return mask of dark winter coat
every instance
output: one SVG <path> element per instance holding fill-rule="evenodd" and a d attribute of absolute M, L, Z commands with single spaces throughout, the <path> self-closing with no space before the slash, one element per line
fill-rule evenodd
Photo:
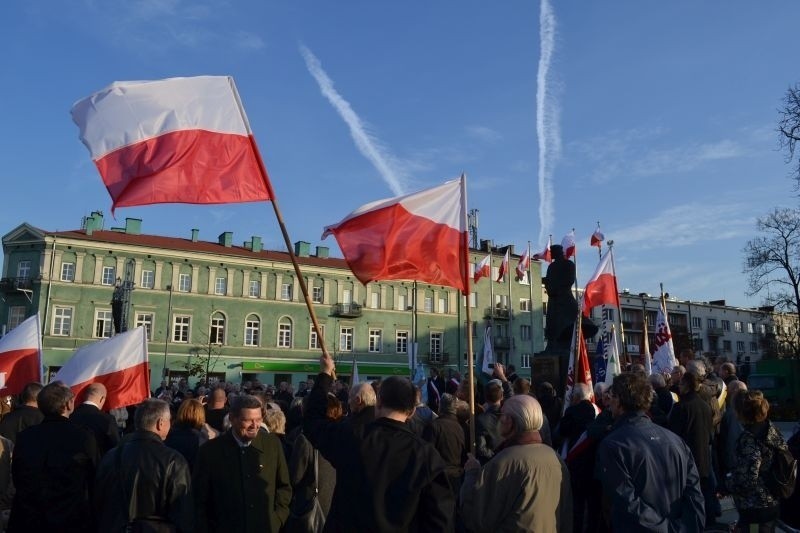
<path fill-rule="evenodd" d="M 446 465 L 446 472 L 454 491 L 459 487 L 463 473 L 463 466 L 466 461 L 467 450 L 464 432 L 455 414 L 444 413 L 425 428 L 422 437 L 436 448 Z"/>
<path fill-rule="evenodd" d="M 101 457 L 120 442 L 119 430 L 115 419 L 109 414 L 104 412 L 95 405 L 84 403 L 74 409 L 70 419 L 73 423 L 90 431 L 94 434 Z"/>
<path fill-rule="evenodd" d="M 700 478 L 706 478 L 711 475 L 711 443 L 714 431 L 713 424 L 713 413 L 708 403 L 695 392 L 690 392 L 681 396 L 680 401 L 673 407 L 669 417 L 669 429 L 682 438 L 692 452 Z"/>
<path fill-rule="evenodd" d="M 4 416 L 0 422 L 0 436 L 6 437 L 15 444 L 17 436 L 20 432 L 28 427 L 41 423 L 44 417 L 43 413 L 36 407 L 25 405 L 20 405 L 9 413 Z"/>
<path fill-rule="evenodd" d="M 736 464 L 727 480 L 727 488 L 731 492 L 738 512 L 742 512 L 771 509 L 776 516 L 780 500 L 773 495 L 766 485 L 764 475 L 771 470 L 774 457 L 774 451 L 771 447 L 785 447 L 786 445 L 780 432 L 770 422 L 766 421 L 760 424 L 750 425 L 744 425 L 736 446 Z"/>

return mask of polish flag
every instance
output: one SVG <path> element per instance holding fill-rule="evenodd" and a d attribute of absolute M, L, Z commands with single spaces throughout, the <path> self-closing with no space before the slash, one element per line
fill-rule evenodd
<path fill-rule="evenodd" d="M 594 246 L 600 248 L 601 244 L 604 240 L 604 234 L 600 230 L 599 225 L 598 228 L 595 230 L 590 239 L 590 246 Z"/>
<path fill-rule="evenodd" d="M 612 251 L 609 249 L 602 257 L 595 271 L 586 286 L 584 292 L 582 309 L 585 316 L 589 316 L 591 308 L 601 305 L 606 304 L 618 307 L 618 298 L 617 283 L 612 260 Z"/>
<path fill-rule="evenodd" d="M 489 277 L 491 273 L 490 255 L 487 255 L 481 262 L 477 264 L 475 269 L 474 276 L 474 283 L 476 283 L 483 277 Z"/>
<path fill-rule="evenodd" d="M 334 235 L 350 269 L 363 284 L 381 280 L 413 280 L 453 287 L 466 294 L 468 285 L 467 258 L 468 243 L 466 220 L 466 177 L 462 177 L 438 186 L 408 195 L 372 202 L 359 208 L 334 225 L 325 228 L 322 239 Z"/>
<path fill-rule="evenodd" d="M 543 260 L 547 262 L 552 262 L 551 250 L 552 242 L 552 237 L 548 238 L 548 243 L 546 247 L 542 252 L 534 254 L 532 257 L 533 260 L 538 261 Z"/>
<path fill-rule="evenodd" d="M 566 234 L 562 240 L 561 245 L 563 249 L 565 259 L 569 259 L 575 255 L 576 248 L 575 235 L 574 230 L 573 230 Z"/>
<path fill-rule="evenodd" d="M 585 339 L 582 334 L 577 336 L 574 331 L 567 376 L 567 380 L 564 397 L 564 411 L 570 404 L 571 396 L 576 383 L 583 383 L 588 385 L 590 392 L 590 399 L 594 404 L 593 387 L 591 373 L 588 357 L 588 351 Z M 578 336 L 578 350 L 575 349 L 575 337 Z M 576 324 L 575 328 L 579 327 Z"/>
<path fill-rule="evenodd" d="M 161 203 L 217 204 L 271 200 L 274 195 L 232 78 L 225 76 L 202 76 L 151 81 L 117 82 L 75 103 L 71 111 L 73 120 L 80 128 L 80 138 L 87 147 L 112 199 L 112 208 Z"/>
<path fill-rule="evenodd" d="M 38 314 L 27 319 L 10 331 L 0 339 L 0 396 L 7 396 L 20 394 L 25 385 L 32 382 L 41 382 L 41 342 L 39 318 Z"/>
<path fill-rule="evenodd" d="M 523 256 L 520 259 L 518 264 L 516 268 L 517 278 L 520 279 L 524 279 L 525 275 L 529 268 L 531 259 L 530 254 L 530 246 L 529 244 Z"/>
<path fill-rule="evenodd" d="M 149 383 L 149 370 L 146 333 L 144 327 L 138 327 L 132 330 L 116 335 L 108 339 L 86 345 L 78 349 L 53 378 L 63 382 L 72 389 L 78 399 L 83 389 L 93 383 L 102 383 L 107 388 L 107 398 L 104 408 L 109 410 L 139 403 L 150 396 Z"/>
<path fill-rule="evenodd" d="M 508 270 L 509 262 L 509 255 L 510 249 L 507 249 L 503 260 L 500 266 L 498 275 L 497 282 L 501 282 L 503 281 Z"/>
<path fill-rule="evenodd" d="M 657 316 L 655 328 L 654 347 L 652 362 L 652 373 L 663 373 L 670 372 L 678 363 L 675 356 L 670 326 L 667 317 L 663 303 L 659 308 Z"/>

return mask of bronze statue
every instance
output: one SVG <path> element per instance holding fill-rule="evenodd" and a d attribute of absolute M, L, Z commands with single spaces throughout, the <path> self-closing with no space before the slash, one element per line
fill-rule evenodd
<path fill-rule="evenodd" d="M 546 352 L 555 355 L 568 354 L 570 348 L 574 326 L 578 312 L 578 305 L 573 293 L 573 288 L 576 278 L 575 264 L 564 257 L 563 248 L 559 245 L 551 245 L 552 263 L 548 266 L 544 281 L 545 288 L 548 295 L 545 334 L 547 341 Z"/>

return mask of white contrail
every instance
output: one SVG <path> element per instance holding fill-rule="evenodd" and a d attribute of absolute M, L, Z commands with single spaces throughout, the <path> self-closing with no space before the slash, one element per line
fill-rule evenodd
<path fill-rule="evenodd" d="M 539 210 L 540 228 L 539 243 L 543 245 L 550 233 L 554 220 L 554 196 L 553 177 L 555 165 L 560 153 L 561 145 L 559 126 L 559 116 L 560 112 L 557 100 L 553 94 L 549 75 L 555 46 L 556 26 L 555 16 L 549 0 L 541 0 L 540 15 L 540 57 L 537 76 L 537 134 L 539 151 L 538 170 L 539 195 L 540 199 Z"/>
<path fill-rule="evenodd" d="M 300 44 L 300 51 L 305 61 L 308 71 L 316 80 L 322 93 L 329 101 L 349 127 L 351 135 L 358 149 L 374 166 L 395 195 L 399 196 L 405 193 L 404 181 L 390 165 L 395 160 L 374 136 L 370 134 L 362 121 L 349 104 L 335 89 L 333 82 L 322 68 L 319 59 L 305 46 Z"/>

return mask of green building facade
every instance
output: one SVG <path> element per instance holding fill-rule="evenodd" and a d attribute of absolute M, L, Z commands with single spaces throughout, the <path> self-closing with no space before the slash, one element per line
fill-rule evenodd
<path fill-rule="evenodd" d="M 0 289 L 0 333 L 5 333 L 38 311 L 42 325 L 43 363 L 46 381 L 74 352 L 77 347 L 114 335 L 112 300 L 121 301 L 127 328 L 146 327 L 153 389 L 167 370 L 171 379 L 208 371 L 211 378 L 235 381 L 257 378 L 266 383 L 298 382 L 316 374 L 320 349 L 288 252 L 263 250 L 261 238 L 254 236 L 239 246 L 233 244 L 233 233 L 225 232 L 214 242 L 200 240 L 196 228 L 188 238 L 149 235 L 141 233 L 142 220 L 127 218 L 124 227 L 105 229 L 103 215 L 97 211 L 84 219 L 80 230 L 56 232 L 44 231 L 24 223 L 3 236 L 4 261 Z M 360 283 L 340 258 L 329 257 L 328 248 L 298 241 L 294 249 L 324 335 L 325 346 L 336 360 L 340 376 L 349 375 L 356 360 L 361 379 L 409 373 L 409 353 L 417 340 L 417 357 L 425 366 L 464 371 L 466 354 L 465 301 L 472 307 L 474 353 L 483 351 L 485 326 L 494 323 L 492 342 L 499 361 L 515 364 L 520 375 L 530 375 L 532 354 L 544 349 L 541 275 L 538 263 L 532 263 L 531 279 L 515 280 L 514 271 L 519 256 L 511 255 L 511 281 L 495 282 L 505 248 L 496 251 L 484 240 L 481 250 L 470 250 L 473 265 L 493 251 L 493 276 L 476 282 L 469 300 L 461 297 L 456 289 L 408 281 Z M 131 291 L 118 290 L 128 280 Z"/>

